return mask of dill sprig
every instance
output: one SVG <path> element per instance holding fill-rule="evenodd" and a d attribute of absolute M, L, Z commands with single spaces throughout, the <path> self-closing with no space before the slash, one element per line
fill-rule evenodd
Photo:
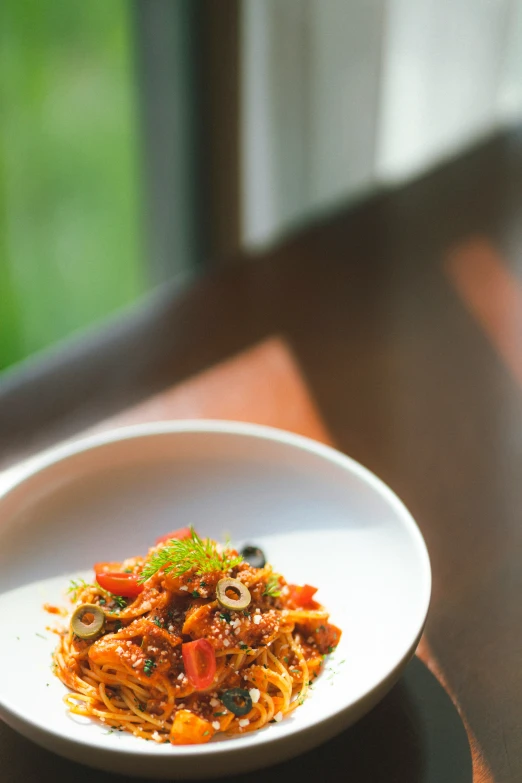
<path fill-rule="evenodd" d="M 209 539 L 201 539 L 191 526 L 191 536 L 185 539 L 172 539 L 159 550 L 153 554 L 145 565 L 139 578 L 139 583 L 147 580 L 163 568 L 166 574 L 172 572 L 178 577 L 193 568 L 198 576 L 213 571 L 220 571 L 225 572 L 240 564 L 243 559 L 240 555 L 233 554 L 230 549 L 226 548 L 219 552 L 217 543 Z"/>
<path fill-rule="evenodd" d="M 266 584 L 263 594 L 264 596 L 279 597 L 281 594 L 281 589 L 279 581 L 279 575 L 273 572 L 269 577 Z"/>
<path fill-rule="evenodd" d="M 94 589 L 106 596 L 115 603 L 121 609 L 127 608 L 127 602 L 125 598 L 121 596 L 113 594 L 103 588 L 98 584 L 88 583 L 82 579 L 77 580 L 71 580 L 67 593 L 71 595 L 71 600 L 74 604 L 77 601 L 79 592 L 80 592 L 87 588 Z"/>
<path fill-rule="evenodd" d="M 70 594 L 72 603 L 75 603 L 78 597 L 78 593 L 84 589 L 89 588 L 94 588 L 97 586 L 88 583 L 82 579 L 77 580 L 71 580 L 67 593 Z"/>

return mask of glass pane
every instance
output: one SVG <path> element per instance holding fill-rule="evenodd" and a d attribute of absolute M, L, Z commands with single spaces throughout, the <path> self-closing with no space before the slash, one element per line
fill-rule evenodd
<path fill-rule="evenodd" d="M 136 98 L 134 90 L 130 12 L 133 6 L 124 0 L 0 0 L 0 369 L 17 361 L 98 320 L 136 299 L 144 289 L 145 279 L 141 255 L 141 235 L 138 172 Z"/>

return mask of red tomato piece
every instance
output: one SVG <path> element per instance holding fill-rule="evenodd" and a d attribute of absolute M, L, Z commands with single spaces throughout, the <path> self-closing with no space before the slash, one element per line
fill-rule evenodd
<path fill-rule="evenodd" d="M 164 543 L 172 539 L 176 539 L 181 540 L 186 539 L 191 537 L 191 528 L 185 527 L 178 530 L 173 531 L 158 538 L 155 543 L 156 546 L 162 543 Z"/>
<path fill-rule="evenodd" d="M 121 562 L 100 562 L 94 564 L 93 569 L 96 574 L 110 572 L 119 572 L 122 566 Z"/>
<path fill-rule="evenodd" d="M 216 672 L 216 658 L 214 649 L 208 640 L 202 638 L 194 641 L 182 644 L 182 653 L 186 674 L 191 684 L 197 689 L 204 689 L 208 687 L 213 683 Z"/>
<path fill-rule="evenodd" d="M 138 582 L 138 576 L 122 572 L 100 572 L 96 574 L 96 580 L 101 587 L 113 594 L 129 598 L 135 598 L 143 591 L 144 586 Z"/>
<path fill-rule="evenodd" d="M 293 585 L 289 585 L 289 590 L 290 592 L 289 597 L 291 601 L 296 607 L 309 608 L 317 605 L 313 598 L 318 588 L 306 584 L 303 586 Z"/>

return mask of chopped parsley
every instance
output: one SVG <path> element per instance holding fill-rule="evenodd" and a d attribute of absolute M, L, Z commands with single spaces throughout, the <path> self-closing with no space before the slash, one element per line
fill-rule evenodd
<path fill-rule="evenodd" d="M 163 625 L 161 619 L 157 617 L 153 617 L 153 622 L 157 627 L 162 628 L 163 628 Z"/>
<path fill-rule="evenodd" d="M 109 597 L 116 603 L 119 608 L 120 609 L 124 609 L 127 607 L 127 603 L 126 599 L 122 596 L 114 595 L 110 593 L 108 593 Z"/>
<path fill-rule="evenodd" d="M 224 622 L 230 623 L 231 621 L 231 615 L 227 612 L 222 612 L 224 613 L 220 613 L 219 616 Z"/>
<path fill-rule="evenodd" d="M 191 594 L 193 598 L 199 598 L 201 597 L 199 592 L 197 590 L 193 590 Z"/>
<path fill-rule="evenodd" d="M 149 658 L 145 660 L 144 669 L 144 674 L 149 677 L 150 677 L 153 672 L 154 667 L 155 668 L 156 664 L 154 660 Z"/>

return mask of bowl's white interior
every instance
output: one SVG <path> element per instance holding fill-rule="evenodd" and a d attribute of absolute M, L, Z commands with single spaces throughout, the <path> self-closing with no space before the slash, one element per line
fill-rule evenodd
<path fill-rule="evenodd" d="M 411 648 L 422 627 L 429 602 L 430 574 L 425 546 L 415 525 L 397 498 L 370 473 L 330 449 L 294 437 L 254 428 L 219 425 L 198 425 L 200 430 L 160 432 L 159 426 L 142 428 L 142 435 L 121 435 L 108 443 L 100 435 L 86 451 L 65 450 L 67 456 L 35 472 L 0 498 L 0 609 L 4 671 L 32 673 L 29 677 L 3 677 L 0 686 L 0 704 L 4 711 L 79 742 L 113 749 L 156 754 L 210 753 L 236 742 L 257 744 L 290 733 L 347 709 L 385 679 Z M 71 576 L 82 574 L 91 579 L 90 565 L 99 560 L 117 560 L 145 552 L 158 535 L 192 523 L 200 534 L 222 539 L 228 534 L 234 544 L 255 543 L 263 548 L 273 566 L 290 581 L 319 586 L 318 598 L 331 612 L 331 620 L 343 629 L 343 638 L 330 668 L 314 686 L 312 698 L 289 719 L 243 738 L 197 747 L 156 746 L 123 734 L 106 735 L 99 725 L 87 725 L 68 716 L 61 699 L 64 689 L 49 671 L 50 653 L 57 638 L 44 629 L 56 621 L 42 610 L 43 601 L 59 602 Z"/>

